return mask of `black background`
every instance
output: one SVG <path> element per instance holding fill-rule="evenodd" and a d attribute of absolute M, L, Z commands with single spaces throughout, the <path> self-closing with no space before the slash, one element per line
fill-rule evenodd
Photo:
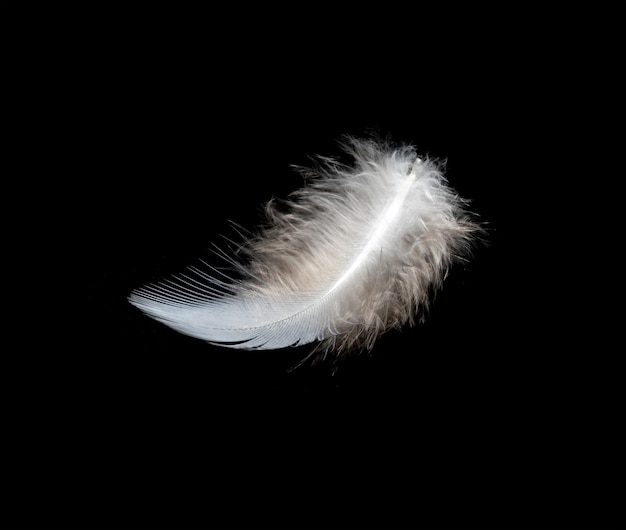
<path fill-rule="evenodd" d="M 243 13 L 138 13 L 86 15 L 80 26 L 54 36 L 52 51 L 39 48 L 44 81 L 56 89 L 43 106 L 52 116 L 44 126 L 60 135 L 62 180 L 72 195 L 73 258 L 61 267 L 81 285 L 70 294 L 57 342 L 17 358 L 10 379 L 9 429 L 15 443 L 10 527 L 143 528 L 496 528 L 613 527 L 619 491 L 609 485 L 617 472 L 618 390 L 614 350 L 582 339 L 586 316 L 562 320 L 564 269 L 554 257 L 562 243 L 556 227 L 544 216 L 542 193 L 559 185 L 560 128 L 566 113 L 558 72 L 566 60 L 558 48 L 533 47 L 538 37 L 549 42 L 553 27 L 504 18 L 494 25 L 475 12 L 464 33 L 442 18 L 416 23 L 403 11 L 369 12 L 365 20 L 242 8 Z M 414 144 L 422 154 L 445 160 L 448 180 L 485 224 L 488 235 L 469 262 L 453 268 L 423 323 L 384 335 L 371 353 L 292 369 L 310 350 L 306 347 L 277 351 L 247 352 L 218 348 L 179 334 L 146 317 L 126 301 L 132 289 L 167 276 L 208 255 L 209 244 L 230 233 L 229 220 L 252 229 L 262 220 L 262 205 L 272 197 L 285 197 L 303 184 L 290 165 L 309 165 L 312 155 L 343 157 L 337 142 L 343 134 L 388 136 L 393 142 Z M 542 194 L 532 190 L 538 178 Z"/>

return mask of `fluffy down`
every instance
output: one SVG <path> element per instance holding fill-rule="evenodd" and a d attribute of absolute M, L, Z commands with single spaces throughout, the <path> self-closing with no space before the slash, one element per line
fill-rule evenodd
<path fill-rule="evenodd" d="M 266 206 L 267 222 L 257 235 L 244 240 L 237 254 L 242 261 L 229 259 L 238 279 L 221 277 L 196 268 L 160 283 L 143 287 L 131 293 L 130 302 L 148 315 L 182 333 L 222 346 L 251 349 L 274 349 L 317 342 L 317 350 L 339 353 L 355 350 L 371 349 L 382 333 L 414 322 L 427 306 L 432 292 L 440 287 L 447 270 L 454 262 L 467 257 L 480 227 L 464 208 L 466 203 L 450 188 L 436 163 L 419 157 L 412 146 L 395 146 L 372 140 L 348 139 L 343 146 L 354 160 L 350 167 L 329 159 L 320 159 L 318 167 L 306 171 L 307 186 L 293 193 L 279 209 L 273 201 Z"/>

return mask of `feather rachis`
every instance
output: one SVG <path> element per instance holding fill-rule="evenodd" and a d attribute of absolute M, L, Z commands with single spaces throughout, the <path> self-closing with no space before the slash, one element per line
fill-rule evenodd
<path fill-rule="evenodd" d="M 373 141 L 352 140 L 346 147 L 355 160 L 352 167 L 324 158 L 316 170 L 307 172 L 307 187 L 297 191 L 279 207 L 275 200 L 266 205 L 267 224 L 257 236 L 246 239 L 238 255 L 246 261 L 233 263 L 241 277 L 238 281 L 223 280 L 204 274 L 198 280 L 178 279 L 170 283 L 142 288 L 131 295 L 131 302 L 151 316 L 184 333 L 218 344 L 252 349 L 277 348 L 319 341 L 320 347 L 340 352 L 355 349 L 370 349 L 381 334 L 390 329 L 413 323 L 415 315 L 427 307 L 431 292 L 439 288 L 450 265 L 467 254 L 478 227 L 464 209 L 464 202 L 451 190 L 434 161 L 418 159 L 412 147 L 393 148 Z"/>

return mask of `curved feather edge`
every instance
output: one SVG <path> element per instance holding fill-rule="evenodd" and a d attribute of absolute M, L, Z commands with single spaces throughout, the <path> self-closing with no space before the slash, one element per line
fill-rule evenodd
<path fill-rule="evenodd" d="M 380 141 L 349 138 L 342 146 L 355 159 L 350 167 L 332 159 L 319 158 L 317 167 L 305 170 L 307 185 L 290 196 L 280 208 L 274 200 L 266 205 L 267 222 L 258 235 L 245 238 L 237 252 L 241 262 L 223 254 L 239 277 L 220 278 L 218 271 L 190 267 L 187 272 L 134 291 L 128 300 L 146 314 L 180 332 L 221 346 L 250 349 L 275 349 L 317 342 L 319 350 L 340 352 L 370 349 L 383 332 L 414 322 L 427 306 L 432 292 L 440 287 L 448 269 L 453 263 L 468 258 L 475 238 L 482 230 L 472 214 L 465 209 L 467 203 L 449 187 L 439 165 L 435 161 L 419 158 L 413 146 L 393 146 Z"/>

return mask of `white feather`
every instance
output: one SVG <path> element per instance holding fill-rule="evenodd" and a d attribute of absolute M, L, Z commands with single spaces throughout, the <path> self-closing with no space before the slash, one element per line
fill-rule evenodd
<path fill-rule="evenodd" d="M 435 162 L 420 159 L 412 146 L 394 147 L 371 140 L 350 139 L 343 146 L 355 159 L 351 167 L 323 158 L 318 169 L 308 171 L 309 185 L 293 194 L 280 212 L 272 200 L 266 207 L 268 222 L 256 237 L 246 238 L 239 251 L 246 259 L 242 262 L 229 260 L 242 278 L 224 280 L 195 268 L 170 280 L 138 289 L 131 294 L 130 302 L 147 314 L 180 332 L 222 346 L 251 349 L 274 349 L 320 341 L 322 348 L 339 352 L 354 349 L 370 349 L 382 332 L 414 321 L 414 316 L 427 306 L 432 290 L 439 287 L 449 266 L 466 255 L 479 228 L 464 209 L 464 201 L 448 186 Z"/>

